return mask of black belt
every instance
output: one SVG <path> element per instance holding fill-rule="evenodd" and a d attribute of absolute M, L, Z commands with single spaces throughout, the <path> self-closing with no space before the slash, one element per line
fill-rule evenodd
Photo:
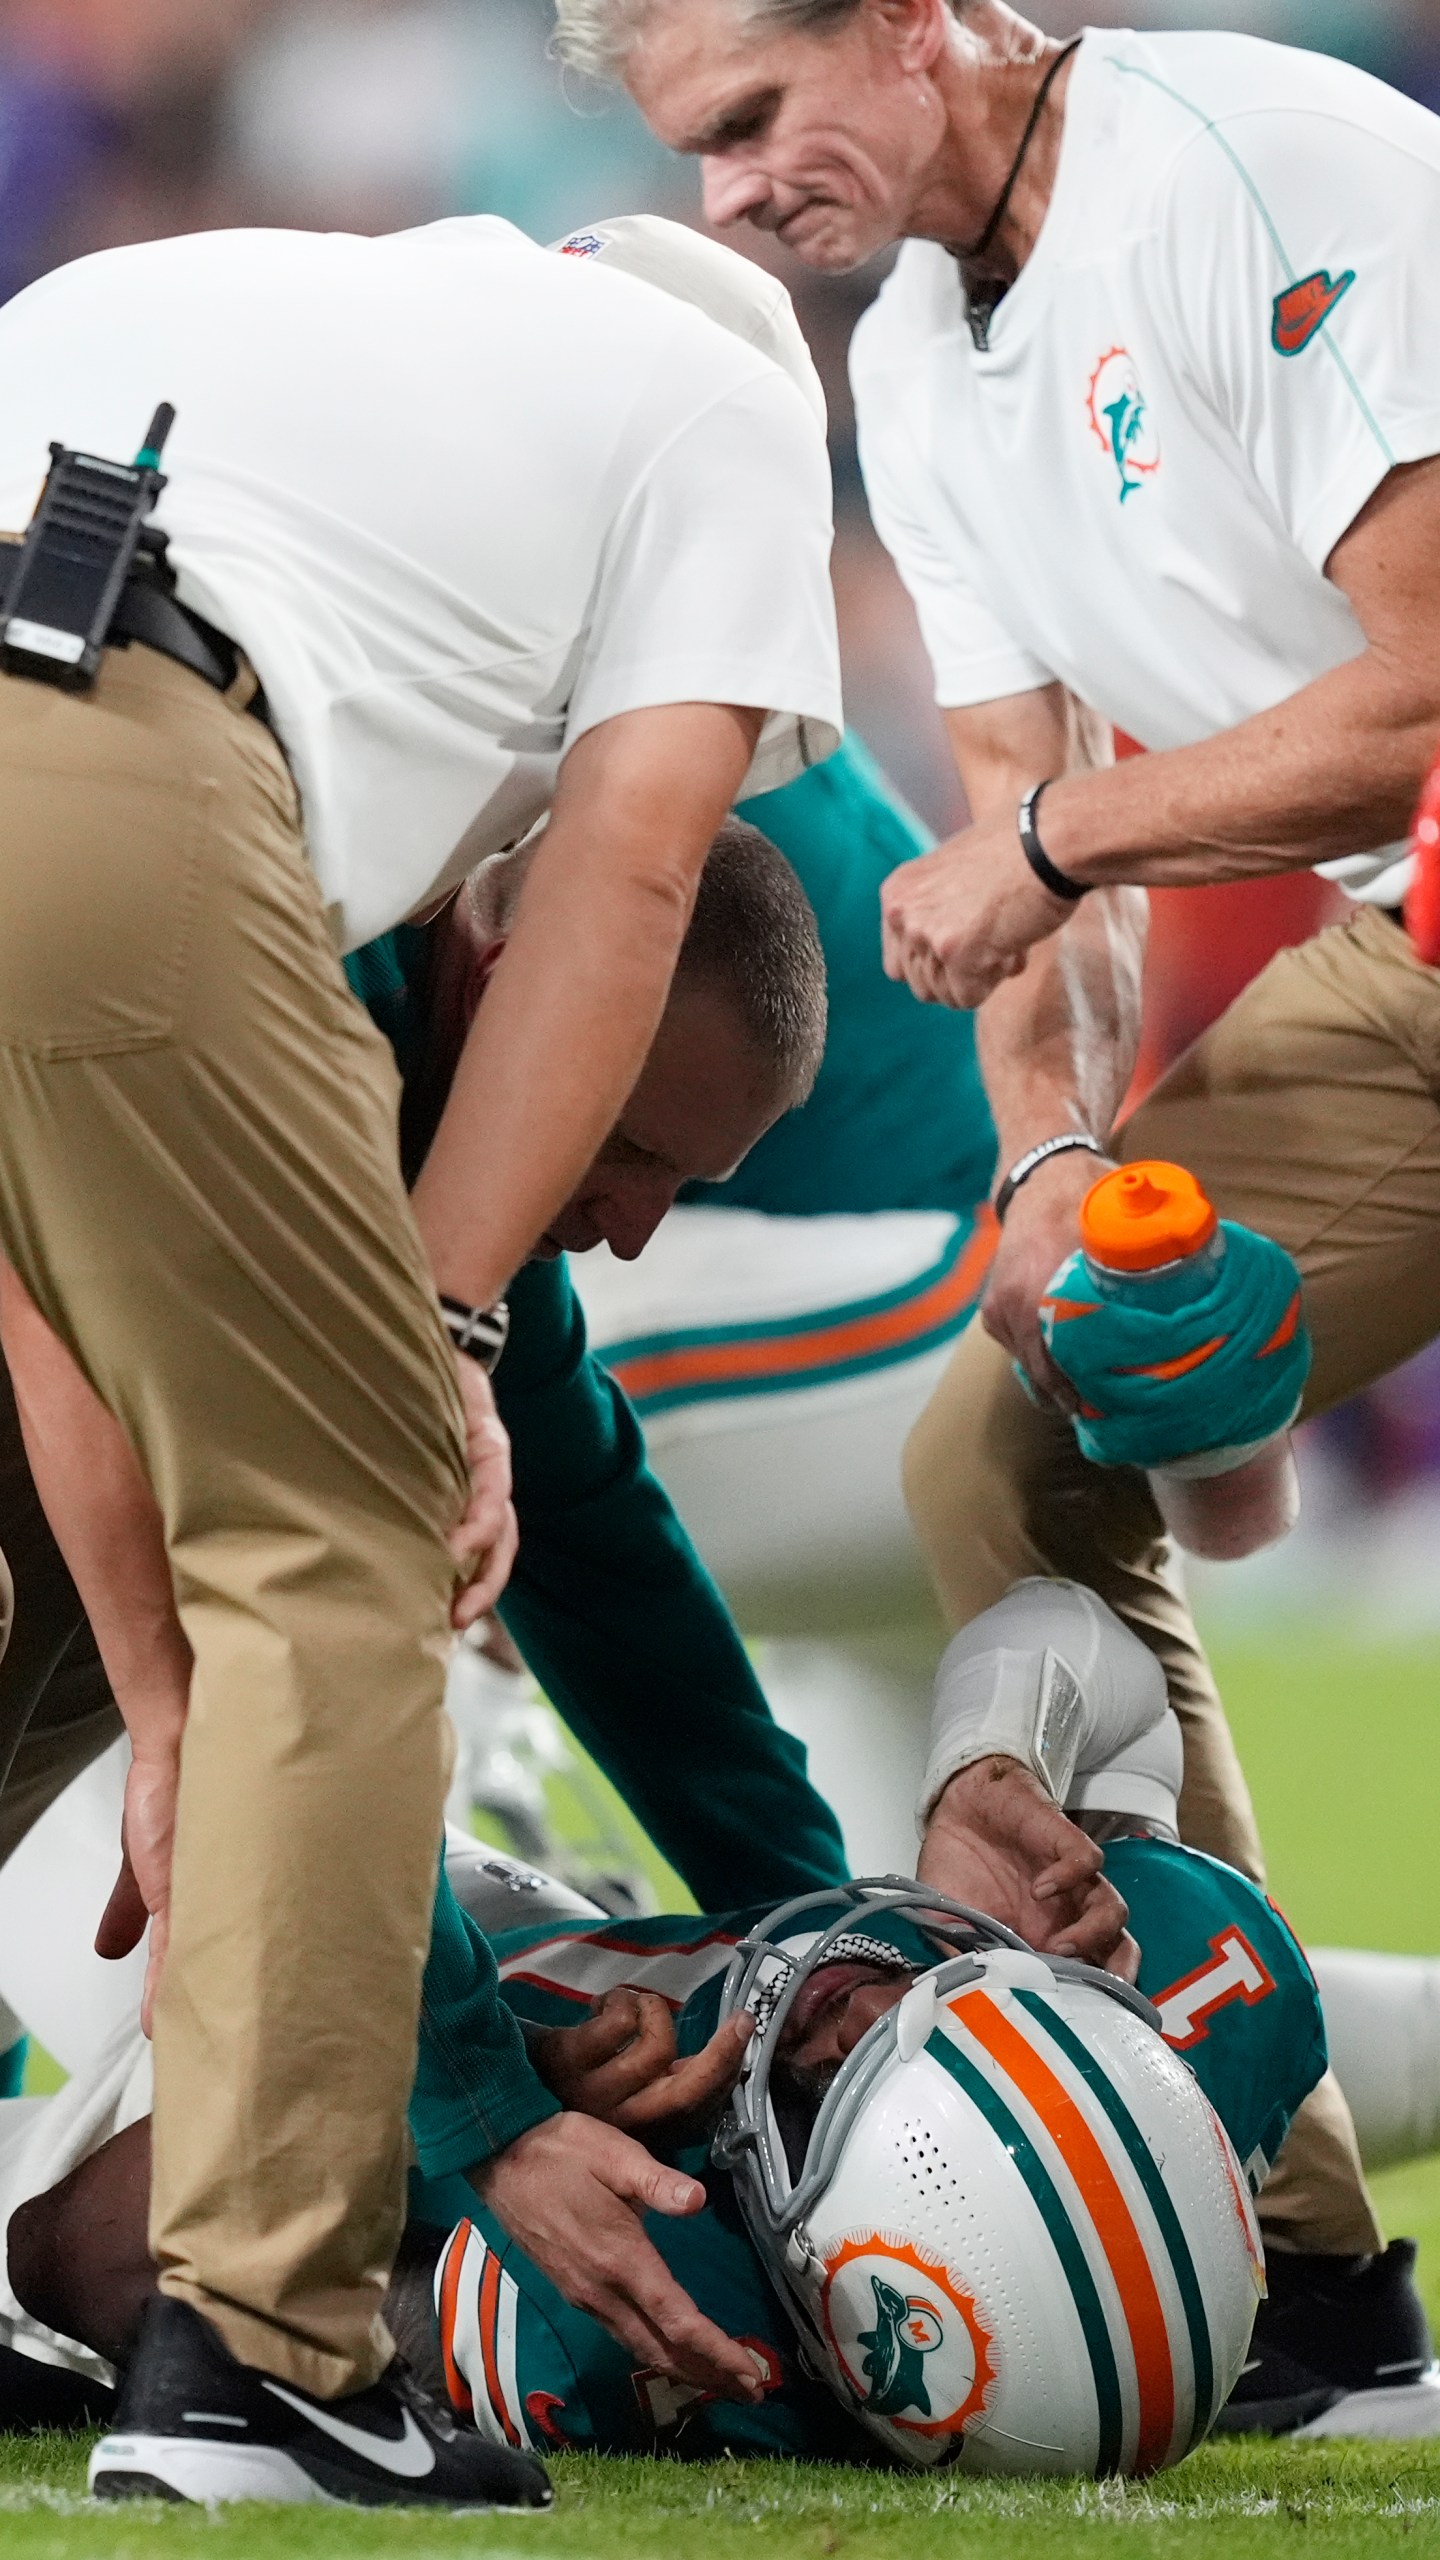
<path fill-rule="evenodd" d="M 229 692 L 239 672 L 241 652 L 228 635 L 148 578 L 131 578 L 122 590 L 111 627 L 111 641 L 136 641 L 172 658 L 218 690 Z M 263 690 L 258 686 L 246 709 L 267 726 L 272 725 Z"/>

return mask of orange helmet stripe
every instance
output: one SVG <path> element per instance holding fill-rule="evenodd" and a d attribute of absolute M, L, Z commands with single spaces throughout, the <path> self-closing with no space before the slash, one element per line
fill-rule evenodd
<path fill-rule="evenodd" d="M 1167 2459 L 1176 2423 L 1175 2375 L 1168 2327 L 1147 2249 L 1124 2193 L 1084 2113 L 1058 2076 L 990 1995 L 977 1989 L 950 2003 L 952 2013 L 1019 2091 L 1052 2139 L 1089 2214 L 1115 2282 L 1130 2335 L 1140 2399 L 1140 2420 L 1136 2459 L 1140 2471 L 1157 2468 Z"/>

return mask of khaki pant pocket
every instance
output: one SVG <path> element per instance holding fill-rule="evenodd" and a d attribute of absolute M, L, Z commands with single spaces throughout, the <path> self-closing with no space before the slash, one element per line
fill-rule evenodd
<path fill-rule="evenodd" d="M 11 754 L 0 773 L 5 815 L 0 830 L 0 1044 L 45 1058 L 99 1056 L 162 1043 L 174 1036 L 203 878 L 203 846 L 214 783 L 153 782 L 85 767 L 72 771 L 28 765 Z"/>

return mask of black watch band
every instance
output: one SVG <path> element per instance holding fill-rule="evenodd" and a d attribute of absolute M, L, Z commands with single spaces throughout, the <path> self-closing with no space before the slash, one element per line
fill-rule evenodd
<path fill-rule="evenodd" d="M 510 1321 L 507 1303 L 503 1298 L 489 1308 L 473 1308 L 442 1293 L 439 1300 L 442 1318 L 455 1350 L 476 1361 L 490 1373 L 496 1368 L 506 1344 Z"/>
<path fill-rule="evenodd" d="M 1021 848 L 1032 870 L 1047 890 L 1068 902 L 1075 903 L 1088 893 L 1090 884 L 1077 882 L 1069 878 L 1056 867 L 1046 853 L 1038 833 L 1037 816 L 1040 801 L 1055 777 L 1050 777 L 1036 785 L 1024 796 L 1019 807 L 1017 823 Z"/>
<path fill-rule="evenodd" d="M 994 1207 L 997 1220 L 1002 1223 L 1017 1191 L 1042 1164 L 1054 1156 L 1073 1151 L 1088 1151 L 1103 1161 L 1107 1151 L 1091 1136 L 1072 1132 L 1059 1135 L 1038 1144 L 1020 1157 L 1005 1176 L 995 1196 Z"/>

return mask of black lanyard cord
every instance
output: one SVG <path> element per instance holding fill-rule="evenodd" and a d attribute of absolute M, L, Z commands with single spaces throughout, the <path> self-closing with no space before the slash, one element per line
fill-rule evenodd
<path fill-rule="evenodd" d="M 1001 193 L 982 235 L 972 246 L 955 248 L 952 252 L 962 263 L 970 264 L 982 259 L 993 244 L 1008 211 L 1017 184 L 1053 87 L 1064 65 L 1080 47 L 1084 37 L 1077 37 L 1062 49 L 1051 64 L 1036 95 L 1020 144 Z"/>

